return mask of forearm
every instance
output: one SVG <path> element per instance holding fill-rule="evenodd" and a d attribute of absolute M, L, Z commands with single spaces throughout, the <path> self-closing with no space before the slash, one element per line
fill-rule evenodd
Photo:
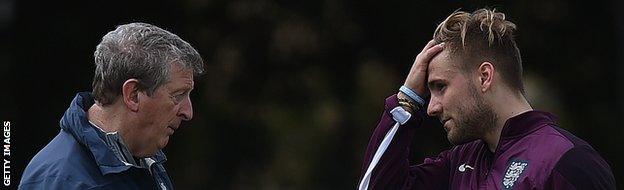
<path fill-rule="evenodd" d="M 414 110 L 411 114 L 401 110 L 409 110 L 409 108 L 405 108 L 399 105 L 397 94 L 387 98 L 384 107 L 384 111 L 378 124 L 374 131 L 367 148 L 362 169 L 362 177 L 359 186 L 360 189 L 365 189 L 368 183 L 368 189 L 378 189 L 377 187 L 384 189 L 400 189 L 409 184 L 409 163 L 408 159 L 409 151 L 409 147 L 414 133 L 414 129 L 421 125 L 424 115 L 423 110 Z M 407 121 L 405 115 L 409 115 Z"/>
<path fill-rule="evenodd" d="M 415 128 L 420 126 L 425 116 L 425 99 L 423 99 L 428 93 L 427 86 L 427 70 L 430 60 L 437 54 L 442 51 L 443 45 L 431 40 L 417 56 L 412 66 L 404 84 L 399 89 L 399 94 L 391 96 L 386 99 L 384 110 L 379 123 L 375 129 L 368 146 L 365 156 L 362 171 L 362 177 L 358 187 L 360 190 L 371 189 L 406 189 L 410 187 L 419 171 L 421 167 L 417 167 L 410 171 L 408 156 L 409 154 L 409 146 L 414 133 Z M 444 167 L 447 162 L 443 159 L 431 164 L 425 164 L 428 166 L 423 168 L 427 171 L 431 170 L 443 174 L 444 169 L 439 167 Z"/>

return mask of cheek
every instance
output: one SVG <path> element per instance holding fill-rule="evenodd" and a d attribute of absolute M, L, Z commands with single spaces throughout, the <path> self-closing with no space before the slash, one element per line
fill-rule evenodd
<path fill-rule="evenodd" d="M 456 109 L 460 109 L 463 111 L 471 110 L 469 109 L 474 103 L 475 99 L 472 92 L 468 89 L 465 87 L 461 87 L 463 88 L 459 88 L 455 89 L 448 94 L 448 103 L 450 107 L 455 107 Z"/>
<path fill-rule="evenodd" d="M 161 131 L 160 127 L 165 125 L 171 120 L 172 116 L 172 111 L 174 107 L 172 103 L 169 103 L 165 101 L 153 101 L 151 102 L 147 102 L 141 107 L 142 111 L 140 118 L 145 127 L 152 128 L 147 130 L 157 131 Z"/>
<path fill-rule="evenodd" d="M 462 109 L 463 105 L 462 106 L 463 101 L 461 96 L 458 96 L 458 94 L 452 92 L 448 92 L 446 93 L 444 98 L 440 102 L 443 107 L 445 112 L 447 112 L 447 114 L 461 114 Z"/>
<path fill-rule="evenodd" d="M 458 125 L 464 121 L 465 121 L 466 117 L 469 117 L 474 110 L 474 107 L 471 98 L 467 97 L 465 97 L 460 101 L 456 103 L 455 108 L 455 113 L 457 114 L 458 120 Z"/>
<path fill-rule="evenodd" d="M 146 105 L 145 108 L 148 111 L 152 113 L 155 117 L 151 119 L 161 119 L 163 115 L 164 115 L 168 114 L 174 110 L 175 106 L 173 102 L 165 98 L 161 98 L 163 99 L 156 100 L 151 103 Z"/>

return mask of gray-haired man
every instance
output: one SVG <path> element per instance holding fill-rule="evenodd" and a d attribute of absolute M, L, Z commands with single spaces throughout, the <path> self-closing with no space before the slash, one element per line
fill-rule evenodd
<path fill-rule="evenodd" d="M 192 105 L 189 95 L 194 86 L 193 77 L 203 72 L 203 61 L 197 51 L 189 44 L 174 34 L 152 25 L 143 23 L 132 23 L 120 26 L 103 37 L 94 54 L 96 67 L 93 82 L 93 93 L 86 92 L 78 93 L 70 105 L 60 122 L 61 129 L 58 135 L 33 158 L 24 171 L 19 188 L 24 189 L 162 189 L 172 189 L 172 184 L 162 164 L 166 159 L 161 149 L 165 147 L 174 131 L 178 129 L 181 122 L 190 120 L 193 115 Z"/>

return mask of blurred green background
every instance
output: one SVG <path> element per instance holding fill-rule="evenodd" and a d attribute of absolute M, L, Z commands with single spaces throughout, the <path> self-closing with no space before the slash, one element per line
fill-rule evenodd
<path fill-rule="evenodd" d="M 487 6 L 504 12 L 519 28 L 517 39 L 522 55 L 528 96 L 534 108 L 555 113 L 560 119 L 561 126 L 592 144 L 611 165 L 621 188 L 624 182 L 623 129 L 624 61 L 624 17 L 621 13 L 624 4 L 620 1 L 590 1 L 572 2 L 560 0 L 526 1 L 376 1 L 338 0 L 304 1 L 240 0 L 70 1 L 56 1 L 0 0 L 0 80 L 1 119 L 12 121 L 13 183 L 17 185 L 21 172 L 31 157 L 59 132 L 58 121 L 77 91 L 90 91 L 93 74 L 93 52 L 101 37 L 117 25 L 136 21 L 152 23 L 177 34 L 195 46 L 206 60 L 207 74 L 196 79 L 196 89 L 192 95 L 196 117 L 174 135 L 166 150 L 169 159 L 166 165 L 177 189 L 356 189 L 364 150 L 381 113 L 384 98 L 396 92 L 402 83 L 416 55 L 431 37 L 436 25 L 456 9 L 470 11 Z M 416 134 L 411 154 L 414 163 L 450 147 L 443 129 L 432 120 Z"/>

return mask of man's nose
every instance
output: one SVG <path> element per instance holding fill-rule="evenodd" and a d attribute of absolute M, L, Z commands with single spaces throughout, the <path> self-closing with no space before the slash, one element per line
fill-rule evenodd
<path fill-rule="evenodd" d="M 189 96 L 187 96 L 181 104 L 180 111 L 179 109 L 178 116 L 180 117 L 185 121 L 189 121 L 191 120 L 193 116 L 193 112 L 192 103 Z"/>
<path fill-rule="evenodd" d="M 427 108 L 427 114 L 431 116 L 438 116 L 440 113 L 442 109 L 442 107 L 438 99 L 432 96 L 430 100 L 429 104 Z"/>

